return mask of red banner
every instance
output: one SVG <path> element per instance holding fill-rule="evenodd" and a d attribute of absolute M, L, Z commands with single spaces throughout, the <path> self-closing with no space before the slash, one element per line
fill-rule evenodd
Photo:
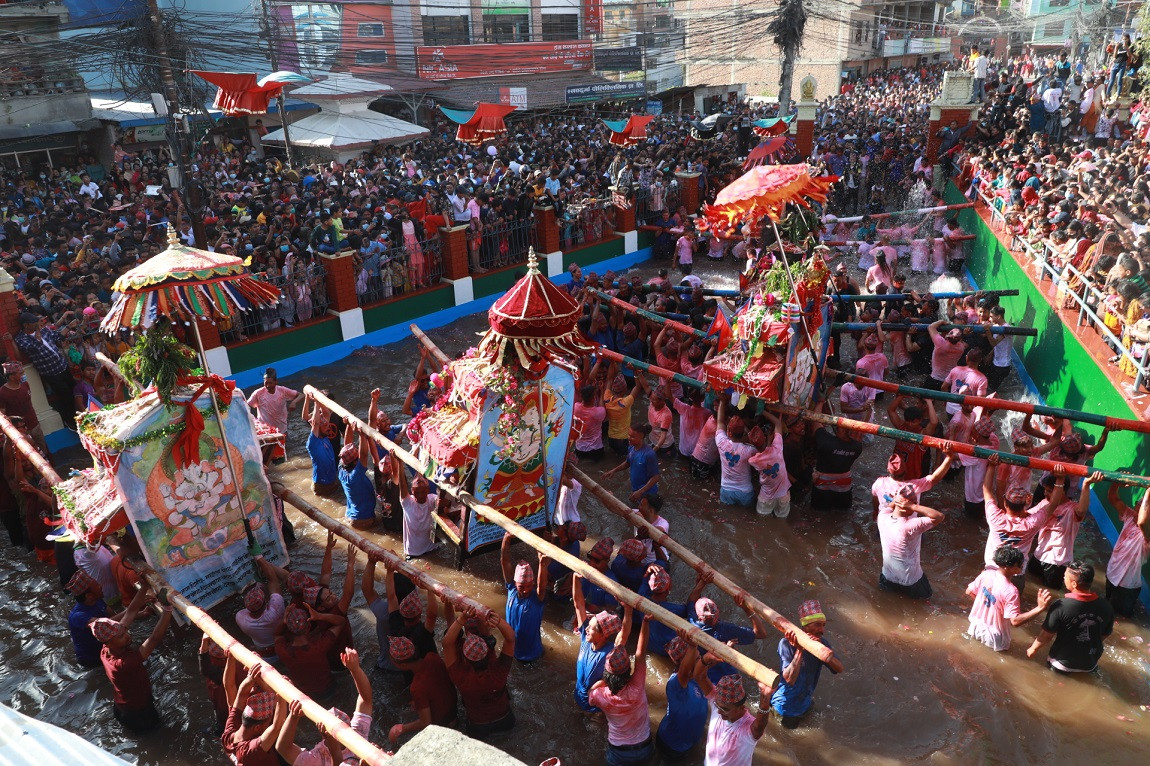
<path fill-rule="evenodd" d="M 603 10 L 603 0 L 585 0 L 584 5 L 584 30 L 585 34 L 599 34 L 602 32 Z"/>
<path fill-rule="evenodd" d="M 592 41 L 587 40 L 537 43 L 483 44 L 460 46 L 416 46 L 418 73 L 421 78 L 432 80 L 447 80 L 560 72 L 592 69 L 593 63 Z"/>

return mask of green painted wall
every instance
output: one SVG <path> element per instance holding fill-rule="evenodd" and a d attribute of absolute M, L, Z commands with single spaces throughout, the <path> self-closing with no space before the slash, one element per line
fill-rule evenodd
<path fill-rule="evenodd" d="M 525 263 L 480 276 L 473 277 L 474 298 L 479 298 L 495 294 L 501 294 L 507 291 L 516 281 L 516 273 L 525 272 L 527 268 Z M 541 265 L 541 271 L 546 265 Z"/>
<path fill-rule="evenodd" d="M 247 370 L 274 364 L 278 360 L 298 355 L 343 341 L 339 319 L 333 316 L 327 319 L 227 349 L 232 370 Z"/>
<path fill-rule="evenodd" d="M 651 231 L 639 230 L 638 235 L 638 249 L 642 249 L 653 246 L 655 239 L 655 233 Z"/>
<path fill-rule="evenodd" d="M 963 229 L 976 235 L 968 251 L 967 266 L 979 287 L 985 289 L 1019 289 L 1020 295 L 1001 298 L 1011 324 L 1037 328 L 1038 336 L 1015 338 L 1015 348 L 1036 388 L 1047 404 L 1130 419 L 1138 417 L 1091 355 L 1076 338 L 1076 328 L 1065 324 L 1012 255 L 973 209 L 963 209 L 958 216 Z M 1097 468 L 1124 471 L 1144 475 L 1150 474 L 1150 436 L 1127 432 L 1114 432 L 1095 461 Z M 946 201 L 952 204 L 965 201 L 956 188 L 950 184 Z M 1121 528 L 1114 510 L 1100 497 L 1107 513 L 1117 528 Z M 1077 425 L 1096 437 L 1102 432 L 1099 426 Z M 1143 575 L 1150 578 L 1149 565 Z M 1077 332 L 1094 332 L 1085 327 Z"/>
<path fill-rule="evenodd" d="M 402 323 L 450 307 L 454 306 L 454 291 L 450 285 L 444 285 L 406 298 L 393 301 L 364 310 L 364 326 L 367 333 L 389 326 Z"/>
<path fill-rule="evenodd" d="M 583 268 L 601 261 L 624 255 L 624 240 L 621 236 L 617 238 L 598 243 L 587 247 L 577 249 L 569 252 L 565 251 L 563 255 L 563 265 L 565 269 L 572 263 L 577 263 Z M 643 248 L 642 240 L 640 238 L 639 249 Z"/>

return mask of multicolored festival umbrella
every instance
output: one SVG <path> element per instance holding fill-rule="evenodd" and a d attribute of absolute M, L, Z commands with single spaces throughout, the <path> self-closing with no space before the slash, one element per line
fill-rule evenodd
<path fill-rule="evenodd" d="M 780 135 L 763 141 L 751 150 L 743 164 L 744 171 L 756 166 L 769 164 L 773 161 L 778 161 L 784 154 L 788 154 L 793 148 L 793 144 L 788 137 Z"/>
<path fill-rule="evenodd" d="M 647 125 L 654 119 L 654 115 L 632 115 L 625 121 L 620 120 L 614 121 L 602 120 L 603 124 L 611 131 L 609 142 L 614 145 L 627 146 L 637 144 L 646 138 Z"/>
<path fill-rule="evenodd" d="M 257 75 L 253 73 L 237 73 L 188 70 L 192 73 L 213 84 L 218 88 L 213 106 L 230 116 L 246 114 L 266 114 L 272 98 L 278 97 L 286 84 L 308 83 L 311 79 L 297 73 L 286 71 L 278 71 L 257 80 Z"/>
<path fill-rule="evenodd" d="M 780 219 L 787 203 L 794 203 L 809 207 L 808 199 L 824 204 L 831 185 L 838 180 L 837 176 L 812 176 L 808 164 L 802 163 L 789 165 L 759 166 L 753 168 L 718 193 L 714 205 L 704 205 L 705 218 L 713 225 L 729 228 L 744 219 L 756 220 L 765 215 L 776 221 Z"/>
<path fill-rule="evenodd" d="M 787 116 L 767 119 L 762 119 L 752 122 L 752 129 L 756 135 L 762 138 L 768 138 L 780 135 L 788 130 L 789 125 L 793 120 L 796 115 L 785 115 Z"/>
<path fill-rule="evenodd" d="M 480 102 L 472 112 L 439 107 L 443 114 L 458 125 L 456 139 L 461 142 L 477 146 L 507 130 L 503 119 L 517 108 L 513 106 Z"/>
<path fill-rule="evenodd" d="M 146 328 L 163 317 L 191 324 L 193 316 L 213 320 L 236 318 L 237 312 L 277 305 L 280 294 L 279 289 L 252 276 L 238 257 L 186 247 L 180 241 L 174 229 L 169 226 L 169 245 L 167 249 L 123 274 L 112 286 L 117 295 L 109 312 L 101 324 L 102 331 L 113 333 L 123 328 Z"/>

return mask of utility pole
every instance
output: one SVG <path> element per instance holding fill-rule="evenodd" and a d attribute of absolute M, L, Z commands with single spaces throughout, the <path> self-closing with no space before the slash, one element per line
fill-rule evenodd
<path fill-rule="evenodd" d="M 782 0 L 774 16 L 768 24 L 767 31 L 771 36 L 772 40 L 783 52 L 783 59 L 780 76 L 780 86 L 778 99 L 780 116 L 787 115 L 791 104 L 791 87 L 798 51 L 801 45 L 807 18 L 803 0 Z"/>
<path fill-rule="evenodd" d="M 279 40 L 278 32 L 279 28 L 278 23 L 273 26 L 269 9 L 269 0 L 261 0 L 262 22 L 268 44 L 270 65 L 273 72 L 279 72 L 278 48 Z M 277 100 L 284 140 L 286 159 L 286 163 L 289 168 L 293 167 L 293 148 L 290 139 L 285 97 L 281 88 L 278 95 Z"/>
<path fill-rule="evenodd" d="M 208 244 L 201 215 L 204 193 L 202 186 L 190 178 L 187 155 L 188 124 L 179 107 L 179 97 L 167 44 L 167 38 L 157 0 L 148 0 L 149 17 L 152 23 L 155 53 L 159 64 L 164 97 L 168 113 L 167 137 L 171 159 L 179 175 L 175 185 L 180 193 L 182 206 L 186 211 L 191 224 L 196 246 L 201 249 L 206 249 Z"/>

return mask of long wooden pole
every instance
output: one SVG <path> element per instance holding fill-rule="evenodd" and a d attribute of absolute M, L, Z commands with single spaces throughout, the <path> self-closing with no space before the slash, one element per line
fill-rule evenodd
<path fill-rule="evenodd" d="M 693 327 L 661 316 L 655 313 L 637 307 L 601 291 L 595 290 L 594 293 L 602 300 L 607 301 L 610 305 L 618 307 L 627 312 L 636 314 L 659 324 L 664 325 L 676 330 L 690 334 L 696 337 L 704 339 L 708 337 L 706 333 Z"/>
<path fill-rule="evenodd" d="M 445 483 L 439 485 L 439 491 L 445 492 L 473 510 L 479 516 L 574 572 L 591 581 L 612 595 L 621 603 L 643 612 L 672 629 L 685 631 L 693 643 L 711 652 L 740 671 L 769 686 L 773 686 L 778 677 L 775 672 L 755 661 L 750 659 L 654 602 L 627 589 L 583 561 L 510 520 L 497 510 L 481 503 L 472 494 Z M 377 430 L 310 385 L 306 385 L 304 391 L 311 394 L 316 401 L 348 422 L 356 423 L 361 433 L 366 434 L 389 451 L 392 455 L 422 474 L 427 470 L 422 461 L 393 442 Z"/>
<path fill-rule="evenodd" d="M 188 619 L 246 668 L 258 664 L 262 666 L 262 683 L 284 700 L 298 699 L 302 704 L 305 715 L 314 722 L 323 724 L 341 743 L 365 762 L 374 765 L 387 763 L 388 756 L 295 687 L 273 667 L 235 639 L 203 610 L 192 603 L 180 592 L 172 588 L 162 576 L 142 561 L 134 560 L 130 564 L 161 598 L 184 614 Z M 13 444 L 51 484 L 58 484 L 61 480 L 59 475 L 5 415 L 0 414 L 0 427 Z"/>
<path fill-rule="evenodd" d="M 866 302 L 889 301 L 907 301 L 916 299 L 913 294 L 862 294 L 858 295 L 834 294 L 829 295 L 835 302 Z M 1000 290 L 974 291 L 964 291 L 929 293 L 931 297 L 939 300 L 961 298 L 973 296 L 990 297 L 1015 296 L 1019 295 L 1019 289 L 1004 289 Z M 922 293 L 918 297 L 925 297 L 928 293 Z"/>
<path fill-rule="evenodd" d="M 1102 474 L 1105 479 L 1117 483 L 1150 488 L 1150 478 L 1122 472 L 1104 470 L 1073 463 L 1053 461 L 1041 458 L 1021 456 L 1011 453 L 901 430 L 872 423 L 818 413 L 784 404 L 768 403 L 768 407 L 783 413 L 832 426 L 840 426 L 849 430 L 910 442 L 942 450 L 951 449 L 955 452 L 984 459 L 995 455 L 1004 463 L 1048 471 L 1061 465 L 1067 475 L 1085 477 L 1096 471 Z"/>
<path fill-rule="evenodd" d="M 746 604 L 781 632 L 794 631 L 802 647 L 825 662 L 833 653 L 831 649 L 808 635 L 776 611 L 756 598 L 719 571 L 713 569 L 702 559 L 634 511 L 607 489 L 596 482 L 583 471 L 574 467 L 567 467 L 567 471 L 587 490 L 601 501 L 605 508 L 636 527 L 645 529 L 653 541 L 672 552 L 698 572 L 713 572 L 712 584 L 733 597 L 744 597 Z"/>
<path fill-rule="evenodd" d="M 990 331 L 996 334 L 1003 335 L 1033 337 L 1037 336 L 1037 328 L 1020 327 L 1007 325 L 1005 326 L 991 326 Z M 831 325 L 833 330 L 854 332 L 874 329 L 874 323 L 850 322 L 835 322 Z M 881 327 L 885 331 L 902 331 L 907 330 L 920 331 L 925 330 L 931 325 L 927 323 L 913 323 L 909 324 L 884 322 Z M 980 333 L 985 333 L 986 329 L 984 325 L 974 324 L 955 324 L 945 323 L 937 327 L 940 332 L 945 332 L 951 329 L 969 330 Z"/>
<path fill-rule="evenodd" d="M 830 247 L 846 247 L 867 244 L 866 240 L 828 240 L 819 242 L 819 244 Z M 922 239 L 930 242 L 946 240 L 953 241 L 966 241 L 976 239 L 976 235 L 970 234 L 966 234 L 949 237 L 931 237 Z M 887 244 L 895 246 L 908 246 L 913 244 L 914 240 L 908 240 L 900 239 L 889 241 Z"/>
<path fill-rule="evenodd" d="M 703 382 L 658 366 L 647 363 L 605 348 L 600 346 L 597 352 L 605 358 L 624 364 L 643 371 L 649 372 L 658 377 L 678 382 L 684 385 L 702 389 L 706 387 Z"/>
<path fill-rule="evenodd" d="M 423 346 L 429 350 L 441 365 L 447 365 L 451 360 L 428 337 L 416 324 L 412 323 L 408 325 L 413 335 Z"/>
<path fill-rule="evenodd" d="M 394 569 L 407 577 L 421 588 L 434 592 L 439 599 L 459 607 L 471 607 L 485 612 L 489 608 L 479 602 L 452 589 L 410 564 L 401 556 L 381 546 L 369 539 L 353 528 L 336 520 L 278 481 L 272 481 L 271 486 L 272 492 L 297 510 L 329 531 L 341 537 L 373 558 L 386 562 Z"/>
<path fill-rule="evenodd" d="M 1122 430 L 1150 434 L 1150 422 L 1131 419 L 1118 418 L 1065 408 L 1052 407 L 1040 404 L 952 393 L 903 385 L 891 382 L 872 379 L 850 373 L 827 370 L 828 374 L 841 375 L 857 385 L 905 395 L 993 409 L 1057 417 L 1102 426 L 1111 430 Z"/>
<path fill-rule="evenodd" d="M 142 562 L 134 561 L 133 565 L 138 573 L 152 588 L 159 598 L 180 611 L 197 627 L 245 668 L 250 668 L 257 665 L 261 667 L 260 682 L 284 701 L 299 700 L 303 713 L 315 723 L 320 724 L 345 747 L 366 763 L 375 766 L 389 763 L 390 757 L 325 708 L 303 693 L 274 667 L 234 638 L 206 612 L 192 603 L 180 592 L 171 588 L 161 575 Z"/>
<path fill-rule="evenodd" d="M 872 220 L 877 220 L 895 216 L 908 215 L 926 215 L 938 212 L 943 212 L 975 207 L 973 202 L 967 202 L 948 205 L 871 214 L 868 217 Z M 837 221 L 827 222 L 824 218 L 824 223 L 851 223 L 860 222 L 863 218 L 868 216 L 854 216 L 837 218 Z"/>

